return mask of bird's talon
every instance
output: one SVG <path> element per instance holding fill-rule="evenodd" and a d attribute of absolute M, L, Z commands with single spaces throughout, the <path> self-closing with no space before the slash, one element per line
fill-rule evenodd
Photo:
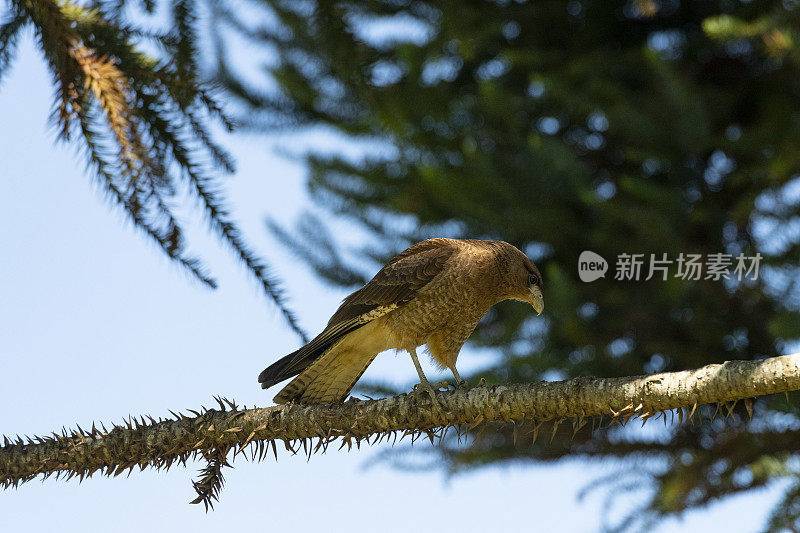
<path fill-rule="evenodd" d="M 426 381 L 425 383 L 421 382 L 415 385 L 412 390 L 413 395 L 425 394 L 427 393 L 430 397 L 433 404 L 434 408 L 441 409 L 438 401 L 436 397 L 436 391 L 430 383 Z"/>
<path fill-rule="evenodd" d="M 453 382 L 449 381 L 443 381 L 436 384 L 435 386 L 439 388 L 443 388 L 449 391 L 451 390 L 454 391 L 467 388 L 467 384 L 466 380 L 457 380 Z"/>

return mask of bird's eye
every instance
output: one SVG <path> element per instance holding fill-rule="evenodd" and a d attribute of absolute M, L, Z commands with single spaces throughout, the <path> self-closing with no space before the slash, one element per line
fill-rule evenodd
<path fill-rule="evenodd" d="M 528 280 L 530 286 L 538 285 L 539 281 L 539 277 L 538 276 L 534 274 L 530 274 Z"/>

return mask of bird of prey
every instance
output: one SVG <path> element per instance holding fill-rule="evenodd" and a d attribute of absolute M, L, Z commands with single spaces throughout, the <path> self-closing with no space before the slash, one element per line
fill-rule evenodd
<path fill-rule="evenodd" d="M 433 391 L 421 368 L 416 351 L 417 346 L 427 345 L 433 360 L 442 368 L 449 367 L 459 385 L 463 383 L 455 367 L 460 349 L 485 313 L 495 304 L 508 298 L 530 303 L 539 315 L 543 309 L 542 281 L 540 272 L 531 260 L 517 248 L 503 241 L 435 238 L 417 243 L 391 259 L 369 282 L 346 298 L 320 334 L 303 347 L 272 364 L 258 376 L 263 389 L 295 376 L 274 398 L 275 403 L 330 403 L 343 401 L 378 353 L 389 349 L 408 350 L 423 388 Z"/>

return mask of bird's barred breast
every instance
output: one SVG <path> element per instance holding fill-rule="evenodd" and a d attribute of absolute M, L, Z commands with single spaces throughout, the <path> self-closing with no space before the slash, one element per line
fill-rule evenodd
<path fill-rule="evenodd" d="M 447 269 L 419 292 L 413 300 L 393 311 L 383 317 L 390 332 L 390 345 L 399 349 L 407 349 L 426 344 L 431 334 L 438 333 L 442 340 L 447 339 L 460 346 L 471 333 L 477 323 L 493 304 L 490 297 L 483 292 L 480 282 L 481 271 L 470 272 L 460 269 Z"/>

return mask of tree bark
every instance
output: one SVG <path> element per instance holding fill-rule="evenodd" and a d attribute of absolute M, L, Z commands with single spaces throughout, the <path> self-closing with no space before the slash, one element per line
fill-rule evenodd
<path fill-rule="evenodd" d="M 677 408 L 680 421 L 686 408 L 690 418 L 698 405 L 745 401 L 749 411 L 752 397 L 800 389 L 800 353 L 752 361 L 733 361 L 705 366 L 696 370 L 619 378 L 577 378 L 564 381 L 500 385 L 437 393 L 438 409 L 426 393 L 406 394 L 384 399 L 364 401 L 354 400 L 332 405 L 309 405 L 291 404 L 262 408 L 244 409 L 227 400 L 217 399 L 221 409 L 210 409 L 165 420 L 133 419 L 110 430 L 93 428 L 12 441 L 6 438 L 0 450 L 0 485 L 14 486 L 40 475 L 90 476 L 97 471 L 111 476 L 136 467 L 168 468 L 175 462 L 185 463 L 189 458 L 200 456 L 214 463 L 204 471 L 205 480 L 194 485 L 207 505 L 222 485 L 220 471 L 230 448 L 237 453 L 249 446 L 253 457 L 262 458 L 271 445 L 277 457 L 276 441 L 281 439 L 289 450 L 296 451 L 300 444 L 308 455 L 323 448 L 336 439 L 349 446 L 374 437 L 373 443 L 397 432 L 434 435 L 431 430 L 464 424 L 474 426 L 484 422 L 533 420 L 539 421 L 607 415 L 623 423 L 632 417 L 646 418 Z M 308 446 L 308 439 L 318 438 L 316 445 Z"/>

